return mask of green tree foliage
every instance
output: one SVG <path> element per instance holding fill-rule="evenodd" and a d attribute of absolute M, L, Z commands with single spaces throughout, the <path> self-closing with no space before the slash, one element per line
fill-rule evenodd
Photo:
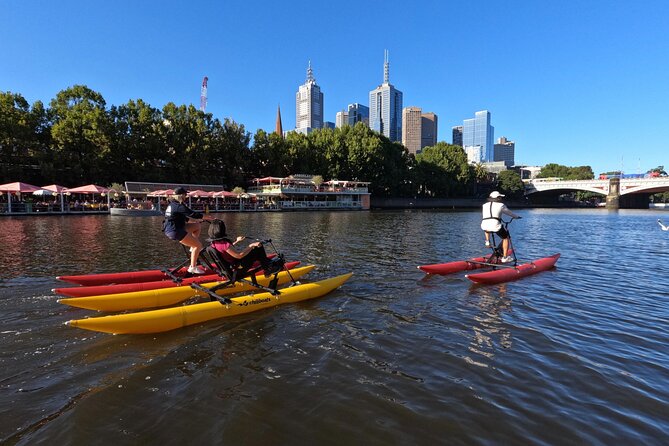
<path fill-rule="evenodd" d="M 553 163 L 550 163 L 545 165 L 537 176 L 539 178 L 551 178 L 556 177 L 568 180 L 589 180 L 594 178 L 594 174 L 590 166 L 586 166 L 570 167 Z"/>
<path fill-rule="evenodd" d="M 250 176 L 258 178 L 270 176 L 277 177 L 286 177 L 289 173 L 288 166 L 291 164 L 289 159 L 287 145 L 282 136 L 274 133 L 268 133 L 261 129 L 258 129 L 253 138 L 253 145 L 251 149 L 252 155 L 252 160 L 249 169 Z"/>
<path fill-rule="evenodd" d="M 161 160 L 164 156 L 164 145 L 158 129 L 163 125 L 160 110 L 151 107 L 140 99 L 117 107 L 113 106 L 109 112 L 112 126 L 110 151 L 105 161 L 111 172 L 125 172 L 127 181 L 154 181 L 158 182 L 163 180 Z"/>
<path fill-rule="evenodd" d="M 467 186 L 471 179 L 471 174 L 466 155 L 462 147 L 449 144 L 440 141 L 434 146 L 425 148 L 421 153 L 416 156 L 416 181 L 418 185 L 419 194 L 423 196 L 436 197 L 450 197 L 463 196 L 467 191 Z"/>
<path fill-rule="evenodd" d="M 9 92 L 0 92 L 0 182 L 22 181 L 40 183 L 43 178 L 41 167 L 45 160 L 49 145 L 50 133 L 50 128 L 46 111 L 42 103 L 37 100 L 31 108 L 23 96 Z"/>
<path fill-rule="evenodd" d="M 519 198 L 523 196 L 524 190 L 524 185 L 520 176 L 517 172 L 511 170 L 501 171 L 498 177 L 498 189 L 504 194 L 510 197 L 515 198 Z"/>
<path fill-rule="evenodd" d="M 50 107 L 53 124 L 51 131 L 54 152 L 53 162 L 61 172 L 68 172 L 68 178 L 81 183 L 109 181 L 109 171 L 104 164 L 104 159 L 108 156 L 110 148 L 110 136 L 111 122 L 105 108 L 106 104 L 101 94 L 81 85 L 76 85 L 58 93 L 55 99 L 51 100 Z"/>

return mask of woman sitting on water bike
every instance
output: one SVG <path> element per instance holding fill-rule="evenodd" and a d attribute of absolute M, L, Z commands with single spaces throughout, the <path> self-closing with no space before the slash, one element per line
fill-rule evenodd
<path fill-rule="evenodd" d="M 281 258 L 273 260 L 268 258 L 265 250 L 261 242 L 257 241 L 250 244 L 242 251 L 235 250 L 235 245 L 247 238 L 243 236 L 238 236 L 234 242 L 227 236 L 225 223 L 221 220 L 215 219 L 211 221 L 208 233 L 212 248 L 216 249 L 222 260 L 232 267 L 239 269 L 245 272 L 250 270 L 257 261 L 260 264 L 264 271 L 265 276 L 268 277 L 283 269 L 283 262 Z"/>

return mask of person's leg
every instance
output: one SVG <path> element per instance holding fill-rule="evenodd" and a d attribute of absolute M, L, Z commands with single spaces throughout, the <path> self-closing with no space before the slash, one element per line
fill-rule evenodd
<path fill-rule="evenodd" d="M 508 237 L 506 238 L 504 238 L 502 244 L 503 252 L 503 256 L 506 257 L 508 256 L 509 241 Z"/>
<path fill-rule="evenodd" d="M 192 233 L 188 233 L 179 241 L 184 245 L 188 246 L 193 249 L 191 249 L 191 267 L 195 267 L 197 264 L 197 260 L 201 251 L 203 248 L 202 244 L 198 238 L 194 237 Z"/>
<path fill-rule="evenodd" d="M 490 236 L 489 232 L 485 231 L 484 230 L 485 238 L 485 245 L 486 247 L 490 246 Z"/>
<path fill-rule="evenodd" d="M 261 246 L 252 249 L 245 257 L 240 260 L 240 264 L 246 269 L 250 269 L 255 262 L 259 262 L 263 268 L 267 265 L 267 261 L 268 261 L 265 249 Z"/>

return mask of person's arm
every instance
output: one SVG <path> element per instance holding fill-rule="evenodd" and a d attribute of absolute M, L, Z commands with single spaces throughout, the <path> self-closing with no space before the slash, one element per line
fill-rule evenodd
<path fill-rule="evenodd" d="M 250 244 L 247 248 L 240 252 L 236 250 L 232 247 L 233 245 L 230 246 L 225 252 L 235 259 L 239 260 L 243 258 L 247 255 L 256 247 L 261 246 L 260 242 L 255 242 Z"/>
<path fill-rule="evenodd" d="M 503 213 L 513 218 L 521 218 L 521 216 L 517 214 L 516 214 L 506 207 L 506 205 L 503 205 L 501 211 Z"/>
<path fill-rule="evenodd" d="M 204 214 L 200 212 L 197 212 L 189 208 L 186 204 L 182 203 L 181 203 L 183 214 L 190 219 L 200 220 L 204 220 L 205 218 Z"/>

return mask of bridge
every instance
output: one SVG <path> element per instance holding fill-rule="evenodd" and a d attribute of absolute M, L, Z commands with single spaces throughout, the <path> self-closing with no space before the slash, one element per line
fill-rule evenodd
<path fill-rule="evenodd" d="M 571 180 L 549 179 L 535 179 L 525 182 L 525 196 L 530 197 L 536 195 L 553 196 L 576 191 L 586 191 L 606 196 L 607 207 L 614 208 L 624 207 L 629 208 L 647 208 L 649 195 L 669 191 L 669 177 L 657 177 L 653 178 L 617 178 L 601 180 Z"/>

